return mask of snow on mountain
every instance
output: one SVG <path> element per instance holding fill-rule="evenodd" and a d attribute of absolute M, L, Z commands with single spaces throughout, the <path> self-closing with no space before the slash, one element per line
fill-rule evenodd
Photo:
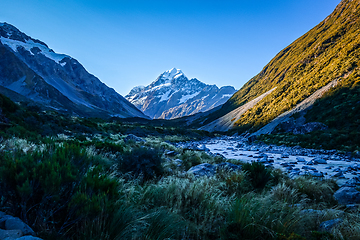
<path fill-rule="evenodd" d="M 114 116 L 123 117 L 147 117 L 113 89 L 108 87 L 97 78 L 91 74 L 75 59 L 67 55 L 56 53 L 43 42 L 39 40 L 31 38 L 10 24 L 0 23 L 0 85 L 42 105 L 64 112 L 76 115 L 98 117 Z"/>
<path fill-rule="evenodd" d="M 226 102 L 236 91 L 233 87 L 227 86 L 219 89 L 216 85 L 208 85 L 194 78 L 189 80 L 184 73 L 179 69 L 173 68 L 163 73 L 154 81 L 147 86 L 143 87 L 135 87 L 124 97 L 150 117 L 155 118 L 171 119 L 194 114 L 199 112 L 203 112 L 214 108 Z"/>
<path fill-rule="evenodd" d="M 2 43 L 3 44 L 9 46 L 14 52 L 18 52 L 18 48 L 21 47 L 27 51 L 32 55 L 36 55 L 33 53 L 39 53 L 52 60 L 58 63 L 66 57 L 70 57 L 64 54 L 58 54 L 53 51 L 46 46 L 42 45 L 44 44 L 37 43 L 30 39 L 25 41 L 25 43 L 20 41 L 2 37 L 0 38 Z"/>

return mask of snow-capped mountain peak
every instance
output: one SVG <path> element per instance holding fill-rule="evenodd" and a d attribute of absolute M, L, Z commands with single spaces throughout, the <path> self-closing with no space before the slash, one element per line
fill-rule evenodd
<path fill-rule="evenodd" d="M 185 75 L 180 69 L 173 68 L 169 70 L 164 72 L 161 77 L 161 78 L 165 80 L 168 80 L 172 81 L 170 80 L 178 78 L 181 76 L 187 77 Z"/>
<path fill-rule="evenodd" d="M 152 118 L 165 118 L 167 119 L 180 117 L 193 114 L 202 111 L 206 111 L 225 103 L 236 90 L 232 87 L 228 86 L 220 89 L 215 85 L 208 85 L 194 78 L 189 80 L 181 70 L 176 68 L 173 68 L 161 74 L 157 79 L 147 86 L 143 88 L 136 87 L 131 90 L 129 94 L 124 97 L 136 106 L 146 114 Z"/>

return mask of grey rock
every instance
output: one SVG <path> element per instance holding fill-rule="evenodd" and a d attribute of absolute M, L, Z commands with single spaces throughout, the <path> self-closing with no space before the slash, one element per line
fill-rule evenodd
<path fill-rule="evenodd" d="M 0 229 L 0 238 L 1 240 L 4 239 L 17 239 L 23 236 L 23 235 L 22 231 L 18 229 L 14 230 L 6 230 Z"/>
<path fill-rule="evenodd" d="M 360 186 L 360 182 L 358 177 L 353 177 L 355 178 L 351 179 L 342 185 L 342 187 L 354 187 L 354 188 L 358 186 Z"/>
<path fill-rule="evenodd" d="M 334 193 L 334 197 L 338 202 L 338 203 L 343 205 L 354 204 L 359 204 L 360 202 L 360 192 L 355 189 L 356 188 L 350 187 L 343 187 Z"/>
<path fill-rule="evenodd" d="M 188 174 L 192 174 L 197 177 L 206 176 L 210 177 L 215 175 L 215 173 L 216 167 L 211 164 L 207 163 L 202 163 L 204 164 L 200 164 L 191 168 L 187 171 Z"/>
<path fill-rule="evenodd" d="M 323 173 L 321 172 L 316 172 L 312 170 L 308 172 L 309 175 L 313 177 L 324 177 Z"/>
<path fill-rule="evenodd" d="M 34 236 L 36 235 L 34 231 L 26 224 L 20 219 L 16 217 L 10 217 L 12 218 L 8 218 L 5 222 L 5 229 L 8 230 L 21 230 L 24 236 L 25 235 L 30 235 Z"/>
<path fill-rule="evenodd" d="M 316 168 L 307 166 L 303 166 L 302 169 L 309 170 L 317 171 L 316 170 Z"/>
<path fill-rule="evenodd" d="M 306 160 L 304 158 L 300 157 L 296 157 L 296 160 L 299 162 L 306 162 Z"/>
<path fill-rule="evenodd" d="M 282 155 L 281 153 L 281 158 L 289 158 L 290 155 L 287 153 L 283 153 Z"/>
<path fill-rule="evenodd" d="M 198 146 L 197 145 L 197 150 L 203 151 L 210 152 L 210 149 L 208 148 L 203 144 L 202 144 Z"/>
<path fill-rule="evenodd" d="M 330 232 L 332 229 L 343 221 L 341 218 L 336 218 L 338 219 L 329 220 L 321 223 L 319 227 L 319 231 L 322 232 Z"/>
<path fill-rule="evenodd" d="M 130 134 L 124 138 L 124 141 L 125 143 L 131 141 L 140 142 L 144 142 L 146 141 L 141 138 L 136 136 L 137 135 Z"/>
<path fill-rule="evenodd" d="M 341 178 L 345 178 L 345 177 L 341 171 L 339 172 L 338 172 L 331 177 Z"/>
<path fill-rule="evenodd" d="M 317 158 L 313 159 L 314 164 L 327 164 L 327 161 L 321 158 Z"/>
<path fill-rule="evenodd" d="M 265 164 L 270 162 L 268 160 L 263 158 L 263 159 L 258 160 L 259 163 L 262 163 Z"/>

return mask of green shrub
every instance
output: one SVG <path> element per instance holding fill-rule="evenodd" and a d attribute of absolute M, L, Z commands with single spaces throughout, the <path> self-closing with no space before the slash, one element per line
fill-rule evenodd
<path fill-rule="evenodd" d="M 124 152 L 118 162 L 118 167 L 119 171 L 130 176 L 134 178 L 140 177 L 143 181 L 153 179 L 159 177 L 163 175 L 164 171 L 162 164 L 163 161 L 162 156 L 162 152 L 158 149 L 142 147 L 136 147 Z"/>
<path fill-rule="evenodd" d="M 242 170 L 246 172 L 247 172 L 248 175 L 250 179 L 250 181 L 252 185 L 255 189 L 263 189 L 271 179 L 271 170 L 267 169 L 264 165 L 264 164 L 256 162 L 251 162 L 253 163 L 244 163 L 242 166 Z"/>
<path fill-rule="evenodd" d="M 187 150 L 182 154 L 181 154 L 179 158 L 183 161 L 183 165 L 186 171 L 190 169 L 192 167 L 198 165 L 202 163 L 201 154 L 195 151 Z"/>
<path fill-rule="evenodd" d="M 74 234 L 74 226 L 80 226 L 85 219 L 95 219 L 98 214 L 102 211 L 111 212 L 111 207 L 115 202 L 117 198 L 117 181 L 109 177 L 106 170 L 101 166 L 92 165 L 95 161 L 94 157 L 88 156 L 85 149 L 81 149 L 79 146 L 64 144 L 63 146 L 49 145 L 42 151 L 28 152 L 26 155 L 22 150 L 18 150 L 11 152 L 2 152 L 2 163 L 0 167 L 0 190 L 2 194 L 1 208 L 6 209 L 11 209 L 12 213 L 20 218 L 35 228 L 34 230 L 39 232 L 39 235 L 51 232 L 58 237 Z"/>

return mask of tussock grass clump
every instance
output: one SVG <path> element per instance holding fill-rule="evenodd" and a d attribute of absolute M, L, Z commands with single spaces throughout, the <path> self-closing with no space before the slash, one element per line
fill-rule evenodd
<path fill-rule="evenodd" d="M 265 187 L 271 179 L 272 178 L 271 174 L 271 170 L 266 168 L 262 163 L 254 162 L 250 163 L 244 163 L 242 166 L 242 170 L 248 173 L 249 178 L 253 188 L 257 189 L 261 189 L 265 188 Z"/>
<path fill-rule="evenodd" d="M 170 212 L 181 216 L 187 223 L 190 235 L 196 236 L 200 239 L 208 239 L 204 236 L 218 234 L 219 229 L 225 218 L 226 213 L 229 209 L 234 196 L 226 196 L 221 189 L 223 188 L 223 183 L 213 178 L 200 178 L 196 179 L 188 178 L 181 178 L 170 176 L 163 179 L 156 183 L 150 184 L 141 188 L 136 192 L 131 192 L 134 194 L 130 198 L 136 202 L 140 208 L 146 206 L 151 209 L 164 208 Z"/>
<path fill-rule="evenodd" d="M 303 227 L 306 220 L 306 216 L 301 216 L 300 209 L 291 206 L 286 202 L 275 201 L 270 195 L 258 196 L 253 193 L 249 193 L 238 199 L 236 201 L 228 215 L 228 223 L 223 230 L 222 235 L 223 239 L 276 239 L 280 233 L 285 236 L 289 236 L 293 233 L 304 234 L 304 230 Z"/>
<path fill-rule="evenodd" d="M 337 204 L 333 196 L 334 193 L 338 188 L 337 184 L 332 180 L 317 180 L 313 178 L 309 177 L 299 177 L 294 179 L 290 179 L 286 181 L 286 185 L 292 187 L 290 188 L 296 189 L 299 193 L 303 194 L 311 201 L 315 203 L 324 203 L 330 206 Z"/>

